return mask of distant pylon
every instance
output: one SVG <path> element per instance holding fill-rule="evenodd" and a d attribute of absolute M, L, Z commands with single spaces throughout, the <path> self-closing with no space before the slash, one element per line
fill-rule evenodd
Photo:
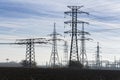
<path fill-rule="evenodd" d="M 64 60 L 65 64 L 68 64 L 68 45 L 67 41 L 64 41 Z"/>
<path fill-rule="evenodd" d="M 90 40 L 90 38 L 86 38 L 85 35 L 90 35 L 90 33 L 85 31 L 84 28 L 85 23 L 86 24 L 90 24 L 87 22 L 81 21 L 82 27 L 82 28 L 81 32 L 79 32 L 81 36 L 81 38 L 79 39 L 81 42 L 80 56 L 80 59 L 82 60 L 80 60 L 83 65 L 87 65 L 88 60 L 87 62 L 87 59 L 86 48 L 85 44 L 86 46 L 85 42 L 86 44 L 86 40 Z"/>
<path fill-rule="evenodd" d="M 35 65 L 35 54 L 34 41 L 33 39 L 28 39 L 26 45 L 26 61 L 28 62 L 29 66 L 31 66 Z"/>
<path fill-rule="evenodd" d="M 19 39 L 15 41 L 17 42 L 12 44 L 22 45 L 26 45 L 26 60 L 25 58 L 26 64 L 25 62 L 26 66 L 27 67 L 35 67 L 35 63 L 36 65 L 35 60 L 35 44 L 45 44 L 48 42 L 44 39 L 46 38 L 34 38 L 30 39 Z"/>
<path fill-rule="evenodd" d="M 54 27 L 52 35 L 51 33 L 50 36 L 52 36 L 52 39 L 49 39 L 49 41 L 52 41 L 52 50 L 49 63 L 51 67 L 58 67 L 60 64 L 58 53 L 57 48 L 57 41 L 59 40 L 63 40 L 62 39 L 58 39 L 57 36 L 57 35 L 61 35 L 57 33 L 56 30 L 56 23 L 54 23 Z"/>
<path fill-rule="evenodd" d="M 70 20 L 63 23 L 68 24 L 69 23 L 70 24 L 72 28 L 71 31 L 68 32 L 70 33 L 72 37 L 71 38 L 71 42 L 70 55 L 69 64 L 71 67 L 72 63 L 77 63 L 75 62 L 79 63 L 79 59 L 78 48 L 78 33 L 77 24 L 82 22 L 78 20 L 77 21 L 78 15 L 79 14 L 83 13 L 88 14 L 87 12 L 80 11 L 79 9 L 84 6 L 68 6 L 69 10 L 70 9 L 72 10 L 70 11 L 65 12 L 65 14 L 71 16 L 72 20 Z"/>
<path fill-rule="evenodd" d="M 96 57 L 96 67 L 100 67 L 101 66 L 100 59 L 100 49 L 99 42 L 97 42 L 97 50 L 96 54 L 97 52 Z"/>

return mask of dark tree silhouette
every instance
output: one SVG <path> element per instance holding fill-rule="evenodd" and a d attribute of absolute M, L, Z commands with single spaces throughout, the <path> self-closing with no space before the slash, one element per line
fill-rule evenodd
<path fill-rule="evenodd" d="M 24 67 L 29 67 L 29 62 L 25 60 L 23 60 L 19 63 Z M 31 66 L 36 67 L 37 63 L 35 62 L 31 64 L 33 65 Z"/>

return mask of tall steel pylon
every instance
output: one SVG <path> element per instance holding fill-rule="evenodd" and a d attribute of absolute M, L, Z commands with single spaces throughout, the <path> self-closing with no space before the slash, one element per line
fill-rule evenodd
<path fill-rule="evenodd" d="M 71 33 L 72 37 L 71 38 L 71 43 L 70 54 L 69 65 L 72 66 L 70 65 L 74 62 L 78 62 L 79 64 L 79 60 L 78 47 L 78 33 L 77 24 L 82 22 L 78 20 L 77 21 L 78 15 L 78 14 L 82 14 L 83 13 L 87 14 L 89 13 L 85 12 L 78 10 L 84 6 L 68 6 L 69 9 L 71 9 L 71 11 L 64 12 L 65 14 L 71 16 L 72 20 L 64 22 L 66 24 L 71 24 L 72 30 L 68 33 Z"/>
<path fill-rule="evenodd" d="M 68 45 L 67 41 L 64 41 L 64 60 L 65 64 L 68 64 Z"/>
<path fill-rule="evenodd" d="M 44 38 L 31 38 L 29 39 L 17 39 L 15 43 L 0 43 L 0 45 L 26 45 L 26 50 L 25 59 L 23 65 L 24 63 L 24 67 L 35 67 L 35 44 L 47 44 L 48 43 L 46 39 Z"/>
<path fill-rule="evenodd" d="M 24 45 L 26 45 L 26 60 L 25 58 L 26 63 L 26 67 L 34 67 L 35 65 L 35 47 L 34 49 L 36 43 L 37 44 L 45 44 L 48 42 L 44 39 L 46 38 L 35 38 L 31 39 L 19 39 L 15 41 L 17 42 L 13 44 Z"/>
<path fill-rule="evenodd" d="M 85 35 L 90 35 L 90 33 L 85 31 L 84 25 L 86 24 L 90 24 L 87 22 L 81 21 L 82 27 L 81 32 L 79 32 L 81 36 L 81 38 L 79 39 L 81 42 L 80 56 L 81 61 L 80 59 L 81 63 L 81 64 L 86 65 L 87 65 L 88 60 L 87 62 L 87 59 L 86 48 L 85 44 L 86 46 L 85 42 L 86 44 L 86 40 L 90 40 L 90 38 L 86 38 Z"/>
<path fill-rule="evenodd" d="M 100 49 L 99 42 L 97 42 L 97 50 L 96 54 L 97 52 L 96 57 L 96 67 L 100 67 L 101 66 L 100 59 Z"/>
<path fill-rule="evenodd" d="M 34 41 L 33 39 L 28 39 L 26 45 L 26 61 L 28 62 L 29 66 L 35 65 L 35 54 Z"/>
<path fill-rule="evenodd" d="M 51 67 L 58 67 L 60 64 L 58 53 L 57 48 L 57 41 L 63 40 L 62 39 L 58 39 L 57 36 L 60 35 L 60 34 L 56 32 L 56 23 L 54 23 L 54 27 L 52 35 L 51 33 L 50 36 L 52 36 L 52 39 L 49 39 L 49 41 L 52 41 L 52 50 L 49 63 Z"/>

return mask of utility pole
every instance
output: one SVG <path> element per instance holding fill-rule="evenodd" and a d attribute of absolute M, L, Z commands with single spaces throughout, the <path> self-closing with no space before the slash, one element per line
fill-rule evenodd
<path fill-rule="evenodd" d="M 60 35 L 60 34 L 56 32 L 56 23 L 54 23 L 54 26 L 53 33 L 49 35 L 53 38 L 48 40 L 48 41 L 52 41 L 52 50 L 49 63 L 51 67 L 54 67 L 52 68 L 57 67 L 61 64 L 60 63 L 57 49 L 57 41 L 61 41 L 63 39 L 58 39 L 57 36 Z"/>
<path fill-rule="evenodd" d="M 71 10 L 63 13 L 66 13 L 64 14 L 71 16 L 71 20 L 64 22 L 66 24 L 71 24 L 72 26 L 71 25 L 72 29 L 67 33 L 70 33 L 72 37 L 71 38 L 70 54 L 69 65 L 70 66 L 72 66 L 73 63 L 79 63 L 80 62 L 79 58 L 78 49 L 78 33 L 77 24 L 82 22 L 78 20 L 77 21 L 78 15 L 78 14 L 82 14 L 83 13 L 87 14 L 89 13 L 85 12 L 78 10 L 84 6 L 69 6 L 67 7 Z"/>

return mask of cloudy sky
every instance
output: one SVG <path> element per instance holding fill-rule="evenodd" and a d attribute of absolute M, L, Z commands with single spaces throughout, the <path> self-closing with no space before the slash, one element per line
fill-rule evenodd
<path fill-rule="evenodd" d="M 57 26 L 57 31 L 62 34 L 63 34 L 64 31 L 72 29 L 67 25 L 64 25 L 64 21 L 71 19 L 69 18 L 71 17 L 64 18 L 64 12 L 70 9 L 67 8 L 68 5 L 84 5 L 84 7 L 80 9 L 83 11 L 89 12 L 91 14 L 88 16 L 84 15 L 80 15 L 79 19 L 82 20 L 89 22 L 91 24 L 85 26 L 86 31 L 90 32 L 92 36 L 87 36 L 93 39 L 93 41 L 91 41 L 87 42 L 86 47 L 87 45 L 87 51 L 88 59 L 94 58 L 94 55 L 96 51 L 96 42 L 100 42 L 102 59 L 114 60 L 115 55 L 116 59 L 120 59 L 120 9 L 120 0 L 0 0 L 0 41 L 2 42 L 6 42 L 13 41 L 13 43 L 15 39 L 24 38 L 47 37 L 46 36 L 52 32 L 53 28 L 53 23 L 56 22 Z M 25 46 L 4 45 L 0 45 L 0 62 L 5 62 L 6 60 L 5 59 L 9 57 L 10 61 L 15 61 L 19 62 L 20 60 L 24 59 L 25 51 Z M 44 45 L 41 47 L 36 47 L 36 61 L 40 64 L 45 64 L 49 59 L 51 48 L 50 44 L 49 46 Z M 60 60 L 61 59 L 63 59 L 63 54 L 62 47 L 59 47 Z M 79 24 L 78 28 L 80 29 L 81 27 Z M 66 28 L 63 27 L 66 26 Z M 65 35 L 68 36 L 70 35 Z M 48 51 L 45 50 L 47 49 Z"/>

